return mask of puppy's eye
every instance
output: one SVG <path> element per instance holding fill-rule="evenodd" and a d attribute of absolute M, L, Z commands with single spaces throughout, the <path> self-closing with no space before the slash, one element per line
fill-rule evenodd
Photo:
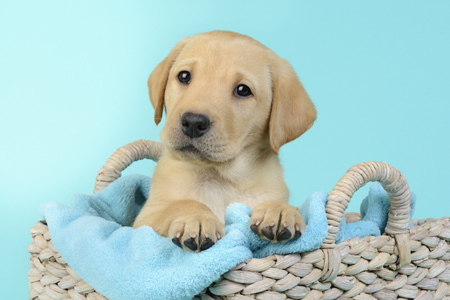
<path fill-rule="evenodd" d="M 236 87 L 235 92 L 236 95 L 242 97 L 248 97 L 252 95 L 252 93 L 249 87 L 245 85 L 241 84 Z"/>
<path fill-rule="evenodd" d="M 178 75 L 178 80 L 182 83 L 187 84 L 189 83 L 191 79 L 191 75 L 190 72 L 186 71 L 181 71 Z"/>

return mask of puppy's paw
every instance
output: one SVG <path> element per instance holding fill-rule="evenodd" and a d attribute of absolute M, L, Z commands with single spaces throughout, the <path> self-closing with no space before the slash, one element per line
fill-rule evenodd
<path fill-rule="evenodd" d="M 214 245 L 217 241 L 225 235 L 225 228 L 221 221 L 212 213 L 199 213 L 199 214 L 187 216 L 183 216 L 176 219 L 171 223 L 168 236 L 172 241 L 173 243 L 187 251 L 201 252 L 207 249 Z"/>
<path fill-rule="evenodd" d="M 296 208 L 285 203 L 276 201 L 269 201 L 257 205 L 252 211 L 249 225 L 252 231 L 256 233 L 260 237 L 265 240 L 268 240 L 272 242 L 285 242 L 291 240 L 298 239 L 303 233 L 305 229 L 305 224 L 302 217 Z"/>

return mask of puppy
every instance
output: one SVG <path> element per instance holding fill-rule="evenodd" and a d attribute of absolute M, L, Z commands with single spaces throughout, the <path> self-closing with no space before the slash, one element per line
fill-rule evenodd
<path fill-rule="evenodd" d="M 282 168 L 277 155 L 281 146 L 297 138 L 312 126 L 316 118 L 316 110 L 290 64 L 262 44 L 247 36 L 228 31 L 213 31 L 182 39 L 153 71 L 148 80 L 149 94 L 155 113 L 155 123 L 160 123 L 164 107 L 166 112 L 166 123 L 160 135 L 166 150 L 155 169 L 149 198 L 134 223 L 133 228 L 147 225 L 163 236 L 168 237 L 177 245 L 186 250 L 198 252 L 209 248 L 225 235 L 224 222 L 225 209 L 230 203 L 238 202 L 248 205 L 252 210 L 250 228 L 263 239 L 275 242 L 284 242 L 300 237 L 306 226 L 297 209 L 288 204 L 289 192 L 284 180 Z"/>

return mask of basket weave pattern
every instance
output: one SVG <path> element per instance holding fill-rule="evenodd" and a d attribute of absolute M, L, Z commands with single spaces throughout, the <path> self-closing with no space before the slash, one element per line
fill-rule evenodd
<path fill-rule="evenodd" d="M 450 239 L 450 218 L 446 217 L 438 220 L 430 220 L 419 226 L 410 227 L 409 231 L 411 235 L 409 241 L 412 252 L 412 263 L 396 271 L 396 263 L 398 259 L 398 249 L 395 239 L 387 235 L 380 236 L 348 239 L 335 248 L 340 253 L 341 262 L 337 277 L 330 282 L 321 282 L 327 258 L 327 251 L 320 249 L 307 253 L 286 255 L 275 255 L 261 259 L 251 259 L 239 265 L 224 275 L 222 279 L 207 289 L 211 295 L 233 295 L 232 299 L 305 299 L 398 299 L 402 298 L 411 299 L 450 299 L 450 290 L 448 285 L 450 281 L 450 252 L 448 244 Z M 213 297 L 210 299 L 228 299 Z"/>
<path fill-rule="evenodd" d="M 30 262 L 31 267 L 28 274 L 29 286 L 29 299 L 49 300 L 60 299 L 89 300 L 109 300 L 96 292 L 78 276 L 64 260 L 52 243 L 47 225 L 40 220 L 36 225 L 31 228 L 32 242 L 29 246 L 28 251 L 31 255 Z"/>
<path fill-rule="evenodd" d="M 395 239 L 387 235 L 375 237 L 369 236 L 362 239 L 356 238 L 349 239 L 336 246 L 341 259 L 338 275 L 332 282 L 321 282 L 326 252 L 322 249 L 300 254 L 275 255 L 260 259 L 252 259 L 240 264 L 225 274 L 198 297 L 205 299 L 345 299 L 450 299 L 450 250 L 449 246 L 450 236 L 450 218 L 446 217 L 441 219 L 420 220 L 418 225 L 407 229 L 410 233 L 411 264 L 396 271 L 395 267 L 398 251 Z M 81 279 L 64 260 L 53 245 L 46 225 L 39 221 L 31 230 L 33 240 L 28 249 L 31 254 L 30 263 L 31 267 L 28 274 L 29 284 L 29 299 L 49 300 L 56 299 L 95 300 L 107 300 Z"/>
<path fill-rule="evenodd" d="M 303 299 L 307 300 L 318 299 L 450 299 L 450 218 L 419 220 L 414 220 L 414 226 L 408 228 L 410 205 L 410 195 L 409 188 L 402 174 L 390 165 L 382 162 L 366 162 L 350 168 L 337 184 L 329 196 L 326 208 L 329 234 L 321 248 L 315 251 L 298 254 L 282 255 L 274 255 L 260 259 L 250 259 L 236 266 L 196 297 L 203 300 L 208 299 Z M 31 228 L 32 240 L 28 250 L 31 254 L 29 275 L 29 299 L 49 300 L 54 299 L 97 300 L 107 300 L 79 277 L 64 260 L 53 245 L 45 222 L 41 221 Z M 379 181 L 388 194 L 391 205 L 386 233 L 377 237 L 351 238 L 335 246 L 335 237 L 340 223 L 351 198 L 356 191 L 369 181 Z M 160 143 L 140 140 L 118 149 L 100 170 L 96 182 L 95 193 L 105 187 L 120 176 L 122 171 L 136 160 L 147 158 L 157 161 L 165 150 Z"/>

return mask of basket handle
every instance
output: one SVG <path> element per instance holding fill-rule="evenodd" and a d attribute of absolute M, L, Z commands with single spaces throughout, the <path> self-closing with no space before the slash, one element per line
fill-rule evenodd
<path fill-rule="evenodd" d="M 160 159 L 164 151 L 164 146 L 159 142 L 140 139 L 117 149 L 98 172 L 94 189 L 94 193 L 96 193 L 104 188 L 121 176 L 121 172 L 134 162 L 143 159 L 150 159 L 156 162 Z"/>
<path fill-rule="evenodd" d="M 396 237 L 399 253 L 399 265 L 402 267 L 410 263 L 410 252 L 409 237 L 407 229 L 409 223 L 410 209 L 410 192 L 409 187 L 402 173 L 387 163 L 382 162 L 369 161 L 352 166 L 339 181 L 328 196 L 326 207 L 328 226 L 328 235 L 321 248 L 324 249 L 334 249 L 335 245 L 335 238 L 344 213 L 347 208 L 351 198 L 357 190 L 365 185 L 368 181 L 379 181 L 389 196 L 390 205 L 388 221 L 385 232 Z"/>

